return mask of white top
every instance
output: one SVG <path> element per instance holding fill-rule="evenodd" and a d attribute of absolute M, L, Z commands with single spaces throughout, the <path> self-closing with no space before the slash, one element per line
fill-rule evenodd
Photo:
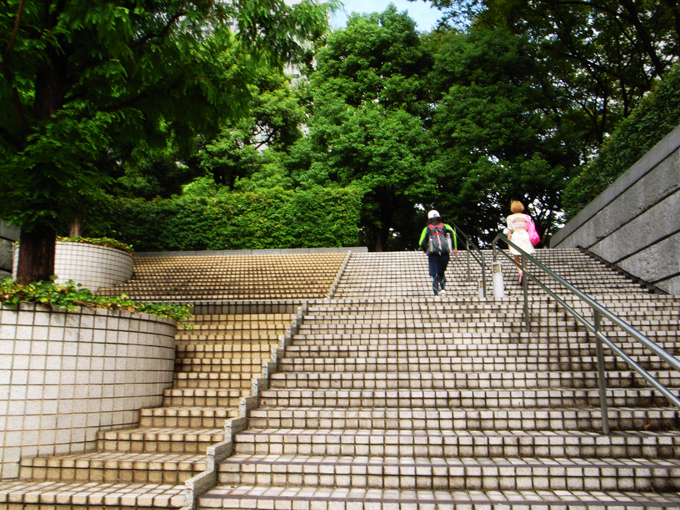
<path fill-rule="evenodd" d="M 511 232 L 517 230 L 527 230 L 527 225 L 528 219 L 526 215 L 520 213 L 516 213 L 507 217 L 507 227 Z"/>

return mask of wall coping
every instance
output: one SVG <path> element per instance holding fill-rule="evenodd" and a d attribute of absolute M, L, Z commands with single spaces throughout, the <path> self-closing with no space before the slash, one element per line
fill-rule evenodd
<path fill-rule="evenodd" d="M 194 251 L 174 251 L 152 252 L 135 252 L 134 256 L 142 258 L 147 257 L 171 257 L 194 256 L 227 256 L 250 255 L 296 254 L 311 254 L 334 253 L 361 252 L 368 252 L 367 247 L 336 247 L 334 248 L 305 248 L 283 249 L 266 249 L 244 250 L 216 250 Z"/>
<path fill-rule="evenodd" d="M 555 248 L 562 242 L 622 194 L 634 184 L 655 168 L 664 160 L 675 152 L 680 145 L 680 126 L 677 126 L 648 152 L 583 209 L 562 228 L 551 237 L 551 248 Z"/>

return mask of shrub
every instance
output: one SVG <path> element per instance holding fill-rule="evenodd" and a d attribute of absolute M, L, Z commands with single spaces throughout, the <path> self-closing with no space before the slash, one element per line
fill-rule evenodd
<path fill-rule="evenodd" d="M 317 187 L 308 190 L 285 190 L 281 188 L 264 189 L 253 192 L 231 192 L 219 189 L 207 194 L 203 189 L 200 194 L 189 193 L 169 199 L 158 199 L 150 202 L 139 199 L 118 200 L 108 213 L 107 223 L 98 234 L 112 235 L 134 246 L 137 251 L 176 251 L 302 248 L 356 246 L 359 241 L 359 220 L 362 192 L 354 188 L 328 189 Z"/>

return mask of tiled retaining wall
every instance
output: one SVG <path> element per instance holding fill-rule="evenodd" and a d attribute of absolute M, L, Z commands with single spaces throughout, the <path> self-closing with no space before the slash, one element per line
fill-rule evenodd
<path fill-rule="evenodd" d="M 96 431 L 134 426 L 139 422 L 139 409 L 161 406 L 164 390 L 172 386 L 175 353 L 174 348 L 175 322 L 149 315 L 118 311 L 82 309 L 70 312 L 64 310 L 52 311 L 42 305 L 22 304 L 19 309 L 0 305 L 0 479 L 17 477 L 20 458 L 81 452 L 95 449 Z"/>
<path fill-rule="evenodd" d="M 70 279 L 95 293 L 101 287 L 110 287 L 128 280 L 132 277 L 134 260 L 132 255 L 124 251 L 112 248 L 83 243 L 67 242 L 57 242 L 55 254 L 55 274 L 59 277 L 57 282 L 62 284 Z M 18 264 L 18 253 L 15 253 L 13 274 L 16 275 Z"/>
<path fill-rule="evenodd" d="M 667 136 L 575 217 L 551 239 L 551 248 L 584 247 L 633 275 L 674 295 L 680 295 L 680 183 L 680 126 Z"/>

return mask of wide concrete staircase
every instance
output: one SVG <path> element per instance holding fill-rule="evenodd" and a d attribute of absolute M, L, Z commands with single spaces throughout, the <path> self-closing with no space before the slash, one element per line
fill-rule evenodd
<path fill-rule="evenodd" d="M 135 279 L 117 290 L 138 299 L 195 303 L 194 329 L 178 331 L 175 381 L 161 408 L 142 410 L 139 429 L 101 432 L 96 451 L 79 455 L 22 460 L 21 479 L 0 483 L 0 508 L 64 510 L 183 507 L 185 481 L 208 466 L 205 449 L 229 436 L 224 421 L 230 421 L 282 332 L 303 300 L 308 310 L 269 378 L 269 388 L 259 392 L 259 406 L 248 412 L 247 428 L 234 436 L 234 453 L 218 465 L 218 484 L 195 501 L 199 508 L 334 509 L 587 509 L 680 508 L 680 438 L 676 411 L 637 375 L 607 351 L 609 413 L 612 435 L 602 435 L 593 337 L 533 284 L 529 284 L 531 332 L 525 332 L 523 302 L 513 267 L 503 261 L 507 297 L 500 300 L 478 298 L 479 269 L 473 265 L 468 279 L 464 252 L 458 252 L 448 269 L 448 296 L 436 301 L 431 294 L 426 259 L 421 252 L 307 258 L 295 264 L 266 256 L 241 272 L 242 261 L 187 257 L 170 261 L 145 261 L 135 268 Z M 646 293 L 623 277 L 575 250 L 540 250 L 537 258 L 674 354 L 678 353 L 679 299 Z M 604 323 L 607 334 L 677 394 L 680 375 Z M 267 289 L 252 283 L 266 273 Z M 590 315 L 574 298 L 568 298 L 575 308 Z M 308 285 L 291 292 L 307 278 Z"/>
<path fill-rule="evenodd" d="M 49 457 L 25 458 L 21 460 L 19 480 L 0 483 L 0 508 L 22 509 L 45 508 L 64 510 L 78 508 L 161 508 L 186 506 L 185 481 L 207 469 L 206 452 L 208 447 L 225 440 L 225 420 L 238 416 L 241 399 L 251 394 L 252 379 L 258 376 L 303 299 L 311 299 L 328 294 L 348 255 L 335 253 L 258 256 L 214 256 L 141 258 L 135 261 L 135 278 L 108 295 L 124 292 L 135 300 L 167 300 L 193 304 L 194 317 L 176 334 L 176 354 L 173 386 L 164 391 L 163 407 L 139 410 L 139 427 L 133 429 L 101 430 L 91 452 Z M 205 288 L 210 280 L 220 298 L 230 293 L 250 299 L 195 301 L 197 297 L 206 297 Z M 289 296 L 293 291 L 297 299 L 264 299 L 274 296 Z"/>
<path fill-rule="evenodd" d="M 415 253 L 353 254 L 332 301 L 313 303 L 270 379 L 270 388 L 261 392 L 259 406 L 249 412 L 246 429 L 234 436 L 234 454 L 219 464 L 218 485 L 198 498 L 199 508 L 408 509 L 412 508 L 509 509 L 567 509 L 680 508 L 680 438 L 676 411 L 624 363 L 606 351 L 610 435 L 603 435 L 596 371 L 596 349 L 592 335 L 531 284 L 531 332 L 524 331 L 523 304 L 513 269 L 504 262 L 508 296 L 502 300 L 477 298 L 477 273 L 466 282 L 461 253 L 451 265 L 447 298 L 437 301 L 430 294 L 424 255 Z M 647 293 L 578 251 L 539 251 L 538 258 L 674 354 L 678 353 L 678 298 Z M 604 323 L 607 334 L 626 348 L 633 358 L 678 393 L 680 375 Z M 565 296 L 576 309 L 589 313 L 572 298 Z"/>

